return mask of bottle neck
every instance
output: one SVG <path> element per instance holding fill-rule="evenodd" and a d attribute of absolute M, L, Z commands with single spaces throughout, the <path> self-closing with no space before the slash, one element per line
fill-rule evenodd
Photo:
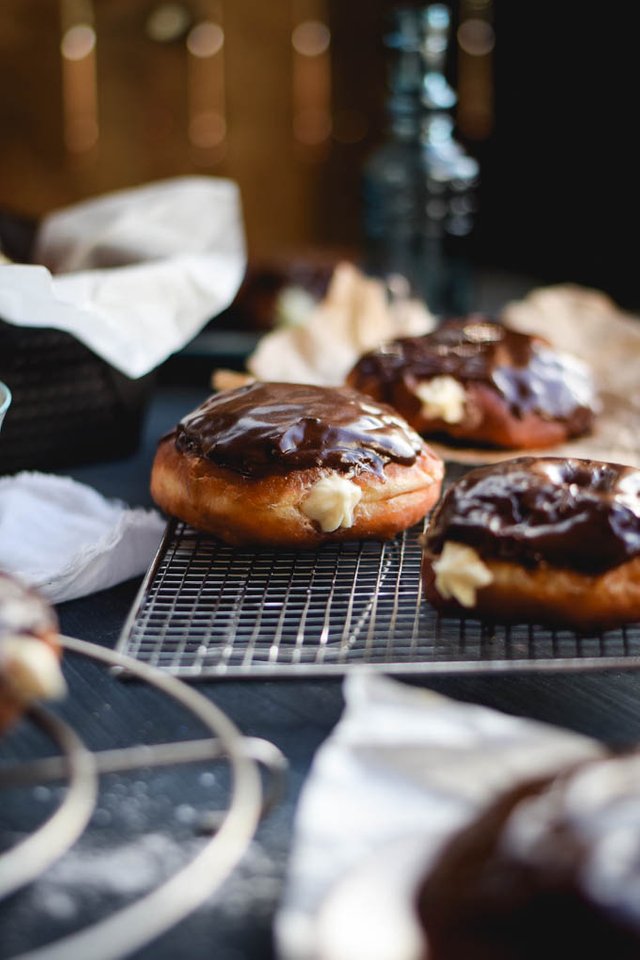
<path fill-rule="evenodd" d="M 454 143 L 454 119 L 447 111 L 426 109 L 421 101 L 416 102 L 408 109 L 406 103 L 401 110 L 392 97 L 387 105 L 387 120 L 386 129 L 388 138 L 401 142 L 413 142 L 418 143 L 426 149 L 447 149 L 448 145 Z"/>
<path fill-rule="evenodd" d="M 441 3 L 431 3 L 421 10 L 416 8 L 401 8 L 395 12 L 395 30 L 386 37 L 386 44 L 391 53 L 388 63 L 386 117 L 387 136 L 398 142 L 422 142 L 428 146 L 452 137 L 453 123 L 451 112 L 457 101 L 455 92 L 448 82 L 445 73 L 448 48 L 450 19 L 448 8 Z"/>
<path fill-rule="evenodd" d="M 421 109 L 405 110 L 398 110 L 396 105 L 389 103 L 387 110 L 387 134 L 389 138 L 399 142 L 422 142 L 423 118 Z"/>

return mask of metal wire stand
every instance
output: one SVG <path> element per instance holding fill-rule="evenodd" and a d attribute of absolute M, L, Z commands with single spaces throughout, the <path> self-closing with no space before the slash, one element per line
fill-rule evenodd
<path fill-rule="evenodd" d="M 388 543 L 368 542 L 329 544 L 317 551 L 237 550 L 178 521 L 171 520 L 156 558 L 145 579 L 120 637 L 118 648 L 135 659 L 180 677 L 198 678 L 335 675 L 359 668 L 408 675 L 421 673 L 640 667 L 640 624 L 598 634 L 583 635 L 529 625 L 503 626 L 439 616 L 422 597 L 420 574 L 420 528 L 414 528 Z"/>
<path fill-rule="evenodd" d="M 8 895 L 31 881 L 66 852 L 83 831 L 93 812 L 98 794 L 98 775 L 190 762 L 223 760 L 230 766 L 231 784 L 228 806 L 216 817 L 215 832 L 191 861 L 153 891 L 101 921 L 45 947 L 21 955 L 22 960 L 111 960 L 127 956 L 159 936 L 203 903 L 220 887 L 247 849 L 262 815 L 277 801 L 286 764 L 280 751 L 268 741 L 243 737 L 230 720 L 212 702 L 178 680 L 119 653 L 69 637 L 61 637 L 65 652 L 85 655 L 149 683 L 184 706 L 186 710 L 201 721 L 209 736 L 200 740 L 91 752 L 68 725 L 40 707 L 31 711 L 32 720 L 60 747 L 60 756 L 13 764 L 0 764 L 0 789 L 27 786 L 55 780 L 67 781 L 67 789 L 61 803 L 48 820 L 25 839 L 0 856 L 0 897 Z M 258 763 L 266 766 L 272 778 L 265 794 L 262 785 Z"/>

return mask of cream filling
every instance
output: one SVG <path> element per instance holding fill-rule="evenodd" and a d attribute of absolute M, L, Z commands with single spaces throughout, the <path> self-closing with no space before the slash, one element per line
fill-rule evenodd
<path fill-rule="evenodd" d="M 414 392 L 422 404 L 421 413 L 429 419 L 439 419 L 452 424 L 461 422 L 464 418 L 466 397 L 466 392 L 463 386 L 451 376 L 442 375 L 420 383 L 415 387 Z"/>
<path fill-rule="evenodd" d="M 318 523 L 323 532 L 327 533 L 332 532 L 340 528 L 349 528 L 353 526 L 355 508 L 362 496 L 362 490 L 355 483 L 340 476 L 335 475 L 322 478 L 315 484 L 302 503 L 301 510 L 311 520 Z"/>
<path fill-rule="evenodd" d="M 435 574 L 435 589 L 445 599 L 454 599 L 466 608 L 473 608 L 476 604 L 478 590 L 490 584 L 494 578 L 491 572 L 474 549 L 468 546 L 454 542 L 448 541 L 444 544 L 440 557 L 432 563 Z"/>
<path fill-rule="evenodd" d="M 0 669 L 13 694 L 26 702 L 42 699 L 60 699 L 66 692 L 66 685 L 61 669 L 58 657 L 48 644 L 34 637 L 9 635 L 0 640 Z"/>

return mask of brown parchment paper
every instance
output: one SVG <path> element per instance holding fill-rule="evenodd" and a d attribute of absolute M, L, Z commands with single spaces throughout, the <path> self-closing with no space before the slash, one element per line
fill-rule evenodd
<path fill-rule="evenodd" d="M 421 301 L 413 298 L 401 278 L 391 279 L 386 283 L 363 274 L 354 264 L 345 261 L 337 265 L 325 296 L 302 321 L 292 326 L 277 328 L 263 336 L 247 361 L 245 373 L 222 370 L 213 371 L 211 382 L 215 390 L 233 388 L 253 379 L 334 386 L 341 386 L 351 368 L 363 353 L 397 337 L 423 335 L 434 328 L 436 320 Z"/>

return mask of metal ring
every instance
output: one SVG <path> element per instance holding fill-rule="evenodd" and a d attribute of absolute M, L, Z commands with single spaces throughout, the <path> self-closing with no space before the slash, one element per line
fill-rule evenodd
<path fill-rule="evenodd" d="M 0 856 L 0 898 L 5 897 L 33 880 L 63 854 L 82 833 L 94 810 L 98 787 L 97 773 L 93 756 L 77 735 L 69 726 L 40 707 L 34 706 L 28 711 L 33 720 L 61 749 L 68 779 L 68 790 L 61 804 L 49 818 L 26 838 Z"/>
<path fill-rule="evenodd" d="M 228 809 L 223 814 L 216 832 L 194 859 L 155 890 L 103 920 L 45 947 L 24 953 L 13 960 L 87 960 L 119 960 L 152 941 L 180 921 L 210 897 L 226 878 L 245 852 L 256 830 L 263 809 L 261 780 L 257 762 L 251 754 L 252 748 L 247 749 L 246 740 L 231 721 L 217 706 L 176 678 L 127 656 L 85 641 L 63 636 L 60 641 L 66 650 L 91 657 L 111 666 L 121 667 L 129 674 L 145 681 L 172 697 L 198 718 L 221 742 L 231 770 L 231 791 Z M 272 746 L 270 768 L 278 749 Z M 286 762 L 280 753 L 279 767 Z"/>

